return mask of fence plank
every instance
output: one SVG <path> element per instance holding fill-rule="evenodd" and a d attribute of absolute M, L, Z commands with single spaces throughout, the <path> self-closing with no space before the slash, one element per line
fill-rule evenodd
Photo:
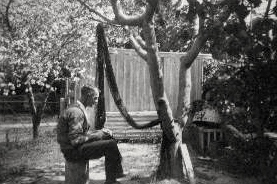
<path fill-rule="evenodd" d="M 130 79 L 131 81 L 131 66 L 130 68 L 131 64 L 131 60 L 130 55 L 126 53 L 125 56 L 124 72 L 125 76 L 124 75 L 125 80 L 124 78 L 125 84 L 124 89 L 126 89 L 126 90 L 125 94 L 124 99 L 126 99 L 126 105 L 128 109 L 131 105 L 131 101 L 130 103 L 131 99 L 130 92 L 131 83 Z"/>
<path fill-rule="evenodd" d="M 150 85 L 149 72 L 147 64 L 138 56 L 134 50 L 130 49 L 113 49 L 116 51 L 111 53 L 111 61 L 113 66 L 114 72 L 118 86 L 119 91 L 123 101 L 129 111 L 156 111 L 155 106 L 153 101 L 151 88 Z M 160 52 L 159 54 L 164 64 L 163 68 L 164 74 L 165 91 L 166 92 L 171 106 L 174 112 L 177 107 L 179 79 L 179 71 L 180 65 L 179 58 L 185 53 L 172 53 Z M 204 54 L 200 54 L 192 65 L 191 70 L 192 78 L 191 101 L 201 98 L 202 89 L 203 73 L 203 60 L 212 59 L 210 55 Z M 105 84 L 106 110 L 110 112 L 118 112 L 111 95 L 107 84 Z M 91 75 L 95 75 L 92 72 Z"/>

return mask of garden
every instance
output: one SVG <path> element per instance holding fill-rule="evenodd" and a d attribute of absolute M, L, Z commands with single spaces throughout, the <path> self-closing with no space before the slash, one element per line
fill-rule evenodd
<path fill-rule="evenodd" d="M 85 1 L 79 0 L 43 1 L 27 0 L 3 0 L 0 5 L 0 82 L 1 116 L 0 178 L 2 183 L 59 183 L 64 181 L 64 160 L 57 145 L 55 124 L 64 108 L 77 101 L 79 88 L 72 89 L 71 83 L 95 84 L 101 91 L 96 116 L 97 127 L 104 127 L 107 119 L 106 106 L 119 112 L 122 119 L 115 121 L 125 123 L 119 127 L 135 132 L 145 132 L 154 128 L 157 134 L 141 139 L 132 138 L 118 139 L 119 148 L 125 158 L 124 168 L 128 175 L 121 183 L 221 183 L 276 183 L 277 179 L 277 134 L 277 62 L 277 2 L 270 0 L 225 0 L 219 1 L 177 0 L 139 0 L 129 1 L 107 0 Z M 92 182 L 103 182 L 103 159 L 91 161 L 90 168 Z M 155 111 L 154 119 L 145 118 L 142 122 L 133 117 L 128 107 L 136 112 Z M 122 49 L 133 49 L 127 54 L 118 54 L 113 50 Z M 22 113 L 28 114 L 28 124 L 23 123 Z M 169 57 L 163 57 L 165 52 L 175 52 Z M 198 59 L 204 55 L 211 59 Z M 7 123 L 6 114 L 11 122 Z M 132 60 L 132 64 L 128 63 L 128 58 Z M 206 114 L 213 114 L 212 118 Z"/>

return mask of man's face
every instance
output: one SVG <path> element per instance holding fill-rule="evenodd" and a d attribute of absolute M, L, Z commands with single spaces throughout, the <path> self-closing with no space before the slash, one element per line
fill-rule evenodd
<path fill-rule="evenodd" d="M 97 105 L 96 104 L 98 103 L 99 97 L 99 93 L 96 93 L 92 98 L 93 104 Z"/>
<path fill-rule="evenodd" d="M 99 93 L 95 93 L 95 94 L 88 98 L 88 106 L 90 106 L 97 105 L 99 97 Z"/>
<path fill-rule="evenodd" d="M 99 93 L 97 92 L 98 93 L 94 93 L 94 95 L 90 96 L 87 98 L 87 102 L 86 102 L 88 107 L 89 106 L 97 105 L 99 97 Z"/>

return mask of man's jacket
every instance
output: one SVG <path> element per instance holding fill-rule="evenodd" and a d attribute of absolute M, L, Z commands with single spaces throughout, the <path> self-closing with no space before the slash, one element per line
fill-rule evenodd
<path fill-rule="evenodd" d="M 60 145 L 61 150 L 62 152 L 67 151 L 71 151 L 69 150 L 75 149 L 80 145 L 88 141 L 92 141 L 99 140 L 103 138 L 103 132 L 99 130 L 90 130 L 90 127 L 88 123 L 88 119 L 85 108 L 82 103 L 78 102 L 78 103 L 71 106 L 64 111 L 60 117 L 58 122 L 57 129 L 57 140 Z"/>

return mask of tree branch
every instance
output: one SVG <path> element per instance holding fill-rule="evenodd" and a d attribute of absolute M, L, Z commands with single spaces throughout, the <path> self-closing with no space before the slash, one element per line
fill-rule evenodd
<path fill-rule="evenodd" d="M 10 23 L 9 16 L 9 11 L 10 7 L 13 2 L 13 0 L 9 0 L 9 1 L 6 7 L 5 14 L 5 18 L 4 19 L 5 21 L 9 32 L 12 32 L 12 27 Z"/>
<path fill-rule="evenodd" d="M 198 55 L 208 39 L 210 34 L 217 28 L 221 26 L 222 27 L 224 22 L 227 20 L 231 13 L 231 11 L 229 7 L 224 4 L 223 3 L 224 7 L 222 10 L 219 14 L 219 15 L 210 26 L 210 27 L 205 28 L 203 22 L 204 21 L 199 15 L 199 23 L 198 34 L 192 46 L 186 54 L 180 58 L 180 62 L 181 62 L 180 66 L 179 75 L 179 89 L 178 102 L 176 114 L 175 116 L 179 119 L 180 119 L 184 126 L 187 121 L 187 114 L 190 101 L 191 78 L 190 68 L 195 59 Z M 225 1 L 226 3 L 230 3 L 230 1 Z M 196 0 L 190 0 L 192 2 Z"/>
<path fill-rule="evenodd" d="M 140 43 L 139 42 L 133 35 L 132 33 L 130 36 L 130 40 L 134 48 L 138 55 L 144 59 L 146 62 L 147 60 L 147 51 L 142 48 Z"/>
<path fill-rule="evenodd" d="M 186 55 L 181 57 L 180 61 L 182 62 L 186 62 L 186 67 L 189 68 L 193 62 L 194 60 L 198 55 L 208 38 L 210 32 L 214 31 L 215 28 L 222 26 L 225 21 L 227 20 L 231 13 L 231 11 L 227 4 L 222 9 L 221 13 L 219 15 L 215 20 L 213 24 L 210 29 L 208 28 L 204 29 L 204 26 L 200 24 L 198 32 L 199 33 L 193 44 L 191 48 L 187 53 Z M 204 23 L 202 19 L 199 19 L 199 22 L 202 24 Z M 230 3 L 230 1 L 226 1 L 229 3 Z M 193 1 L 195 0 L 190 0 Z"/>
<path fill-rule="evenodd" d="M 30 110 L 32 115 L 36 115 L 37 111 L 37 109 L 35 105 L 35 100 L 32 88 L 29 80 L 27 83 L 27 86 L 26 86 L 28 90 L 27 94 L 29 98 L 29 100 Z"/>
<path fill-rule="evenodd" d="M 185 4 L 185 0 L 172 0 L 171 2 L 172 6 L 176 8 L 176 10 L 178 10 L 182 8 Z"/>
<path fill-rule="evenodd" d="M 253 139 L 257 137 L 257 134 L 254 133 L 250 134 L 245 134 L 241 132 L 236 128 L 232 125 L 231 125 L 227 124 L 229 125 L 224 125 L 223 127 L 225 130 L 226 131 L 232 134 L 232 136 L 233 136 L 237 138 L 242 141 L 247 142 L 249 140 Z"/>
<path fill-rule="evenodd" d="M 203 32 L 204 32 L 204 25 L 205 21 L 203 17 L 199 16 L 199 18 L 198 25 L 199 23 L 198 33 Z"/>
<path fill-rule="evenodd" d="M 144 20 L 149 21 L 152 19 L 158 4 L 158 0 L 148 0 L 148 6 L 146 6 L 146 10 L 140 15 L 133 16 L 125 15 L 122 10 L 122 8 L 119 1 L 117 0 L 110 0 L 113 10 L 115 17 L 115 22 L 121 25 L 136 26 L 141 26 Z"/>
<path fill-rule="evenodd" d="M 101 14 L 101 13 L 95 10 L 89 6 L 84 2 L 81 0 L 77 0 L 78 2 L 91 12 L 95 14 L 101 18 L 105 21 L 111 24 L 115 23 L 114 22 L 114 21 Z M 95 21 L 101 21 L 96 19 L 95 19 Z"/>
<path fill-rule="evenodd" d="M 180 150 L 183 158 L 182 163 L 183 161 L 183 166 L 186 167 L 182 169 L 187 172 L 188 176 L 187 176 L 190 182 L 190 184 L 196 184 L 196 181 L 194 173 L 193 167 L 189 153 L 189 152 L 188 148 L 186 144 L 181 144 L 180 146 Z"/>
<path fill-rule="evenodd" d="M 180 58 L 180 62 L 183 63 L 185 63 L 187 69 L 188 68 L 191 66 L 195 59 L 197 57 L 201 50 L 208 38 L 208 36 L 209 35 L 205 34 L 200 33 L 195 40 L 192 46 L 186 54 L 187 55 L 185 55 Z"/>
<path fill-rule="evenodd" d="M 146 43 L 142 38 L 142 37 L 138 35 L 137 34 L 136 39 L 141 47 L 146 50 Z"/>
<path fill-rule="evenodd" d="M 43 113 L 46 107 L 49 96 L 50 96 L 51 88 L 53 85 L 55 80 L 51 81 L 49 89 L 46 90 L 45 98 L 42 103 L 41 107 L 42 108 L 38 110 L 40 111 L 38 112 Z"/>
<path fill-rule="evenodd" d="M 268 18 L 268 15 L 269 13 L 272 0 L 268 0 L 268 2 L 266 10 L 264 16 L 264 18 Z"/>

